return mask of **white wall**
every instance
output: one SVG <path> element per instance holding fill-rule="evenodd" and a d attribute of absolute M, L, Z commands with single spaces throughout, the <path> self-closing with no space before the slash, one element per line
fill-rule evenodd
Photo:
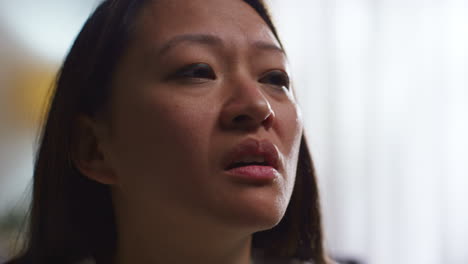
<path fill-rule="evenodd" d="M 283 1 L 272 1 L 283 38 L 288 45 L 307 122 L 308 133 L 311 139 L 321 181 L 329 249 L 337 254 L 353 255 L 372 263 L 441 263 L 456 264 L 468 263 L 468 191 L 468 122 L 468 1 L 386 0 L 365 1 L 361 0 L 295 0 Z"/>

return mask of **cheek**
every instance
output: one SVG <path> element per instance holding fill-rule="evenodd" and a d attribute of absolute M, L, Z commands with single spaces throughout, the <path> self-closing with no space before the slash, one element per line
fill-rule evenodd
<path fill-rule="evenodd" d="M 299 145 L 302 134 L 303 129 L 303 125 L 302 114 L 297 104 L 292 103 L 279 106 L 275 112 L 277 120 L 275 128 L 278 132 L 278 135 L 280 138 L 284 148 L 284 154 L 289 155 L 293 154 L 299 151 Z"/>
<path fill-rule="evenodd" d="M 289 179 L 294 179 L 296 173 L 298 158 L 299 151 L 303 128 L 303 124 L 301 111 L 296 104 L 288 104 L 278 108 L 279 111 L 276 111 L 278 122 L 276 128 L 278 132 L 282 146 L 282 152 L 284 156 L 285 164 L 285 170 Z M 291 186 L 293 185 L 293 181 L 289 181 L 291 182 Z"/>
<path fill-rule="evenodd" d="M 130 107 L 124 107 L 119 109 L 132 109 L 128 111 L 117 111 L 114 142 L 116 155 L 115 160 L 115 165 L 122 184 L 137 189 L 142 186 L 150 188 L 164 188 L 174 184 L 186 183 L 191 177 L 185 177 L 189 170 L 200 170 L 200 164 L 204 164 L 203 158 L 209 154 L 207 149 L 210 130 L 213 125 L 214 119 L 213 115 L 206 106 L 193 101 L 189 102 L 167 98 L 144 100 L 135 103 Z"/>

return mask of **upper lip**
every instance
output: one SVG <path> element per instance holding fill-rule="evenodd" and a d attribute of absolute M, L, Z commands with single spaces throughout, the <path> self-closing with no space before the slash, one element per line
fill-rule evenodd
<path fill-rule="evenodd" d="M 259 156 L 263 157 L 267 165 L 279 170 L 279 164 L 280 166 L 279 157 L 279 153 L 277 147 L 269 141 L 265 139 L 263 140 L 259 140 L 252 138 L 248 138 L 237 145 L 226 154 L 224 161 L 224 169 L 226 170 L 230 168 L 234 164 L 240 161 L 247 156 Z"/>

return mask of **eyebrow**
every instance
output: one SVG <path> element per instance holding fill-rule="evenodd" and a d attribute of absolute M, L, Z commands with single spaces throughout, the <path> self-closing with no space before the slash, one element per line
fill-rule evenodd
<path fill-rule="evenodd" d="M 275 51 L 283 54 L 284 55 L 285 55 L 285 51 L 280 47 L 274 44 L 268 42 L 262 41 L 257 41 L 253 43 L 256 48 L 262 50 L 266 50 Z"/>
<path fill-rule="evenodd" d="M 168 41 L 159 49 L 158 54 L 160 56 L 177 46 L 185 42 L 189 42 L 193 43 L 198 44 L 213 46 L 224 46 L 224 41 L 219 37 L 214 35 L 206 34 L 185 34 L 179 35 L 174 37 Z M 278 52 L 285 55 L 285 51 L 280 47 L 272 43 L 264 41 L 256 41 L 252 43 L 256 49 L 273 51 Z"/>

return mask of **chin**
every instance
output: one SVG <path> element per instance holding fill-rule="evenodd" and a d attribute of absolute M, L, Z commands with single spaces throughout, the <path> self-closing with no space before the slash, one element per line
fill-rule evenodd
<path fill-rule="evenodd" d="M 261 215 L 256 215 L 255 223 L 253 232 L 255 232 L 267 230 L 276 227 L 282 219 L 286 210 L 272 210 Z"/>
<path fill-rule="evenodd" d="M 236 204 L 235 208 L 231 208 L 230 213 L 229 222 L 234 225 L 247 230 L 252 233 L 270 229 L 276 226 L 280 222 L 284 215 L 288 204 L 284 198 L 275 196 L 273 197 L 266 195 L 258 195 L 258 194 L 253 197 L 247 197 L 251 199 L 238 199 L 243 201 Z"/>

